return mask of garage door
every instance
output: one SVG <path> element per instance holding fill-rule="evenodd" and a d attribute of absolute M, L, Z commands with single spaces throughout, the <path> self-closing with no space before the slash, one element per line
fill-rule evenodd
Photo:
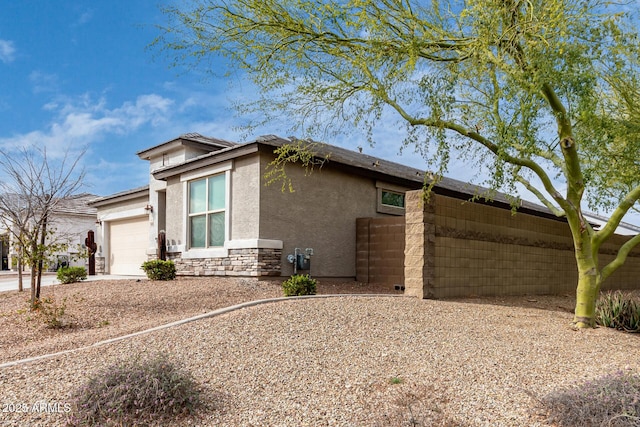
<path fill-rule="evenodd" d="M 148 247 L 149 225 L 149 221 L 147 217 L 134 218 L 110 222 L 110 274 L 131 275 L 145 275 L 140 265 L 147 260 L 146 252 Z"/>

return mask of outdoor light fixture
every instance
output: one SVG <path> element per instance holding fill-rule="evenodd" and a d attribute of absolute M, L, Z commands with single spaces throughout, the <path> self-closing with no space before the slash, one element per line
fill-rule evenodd
<path fill-rule="evenodd" d="M 147 204 L 144 209 L 145 209 L 146 211 L 153 212 L 153 206 L 149 204 Z"/>

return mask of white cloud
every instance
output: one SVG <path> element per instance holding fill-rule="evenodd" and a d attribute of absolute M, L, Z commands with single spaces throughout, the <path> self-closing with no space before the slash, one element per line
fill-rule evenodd
<path fill-rule="evenodd" d="M 85 96 L 75 100 L 62 103 L 49 103 L 43 107 L 50 111 L 57 111 L 56 117 L 45 130 L 36 130 L 22 134 L 0 139 L 0 147 L 9 150 L 36 145 L 47 148 L 48 153 L 53 156 L 57 153 L 63 153 L 69 146 L 82 147 L 88 146 L 94 142 L 104 139 L 110 134 L 126 135 L 135 131 L 144 125 L 149 124 L 154 126 L 166 120 L 173 101 L 155 94 L 139 96 L 135 101 L 124 102 L 120 107 L 112 109 L 106 108 L 106 99 L 100 99 L 96 102 Z"/>
<path fill-rule="evenodd" d="M 48 74 L 38 71 L 32 71 L 29 76 L 29 80 L 32 85 L 32 91 L 37 94 L 40 93 L 53 92 L 57 91 L 58 87 L 58 76 L 54 74 Z"/>
<path fill-rule="evenodd" d="M 5 62 L 3 63 L 8 63 L 12 62 L 15 58 L 15 54 L 16 50 L 12 41 L 4 40 L 0 39 L 0 61 Z"/>
<path fill-rule="evenodd" d="M 80 14 L 80 15 L 76 23 L 76 25 L 83 25 L 89 22 L 93 17 L 93 12 L 92 10 L 88 10 Z"/>

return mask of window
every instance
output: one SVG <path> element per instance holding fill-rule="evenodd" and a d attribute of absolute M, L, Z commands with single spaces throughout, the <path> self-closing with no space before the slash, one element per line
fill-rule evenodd
<path fill-rule="evenodd" d="M 225 191 L 226 186 L 224 173 L 201 179 L 190 181 L 188 187 L 189 246 L 192 248 L 201 248 L 220 247 L 224 246 L 225 238 L 225 202 L 226 198 Z"/>
<path fill-rule="evenodd" d="M 381 190 L 381 204 L 387 206 L 391 206 L 401 208 L 405 208 L 405 198 L 404 194 L 385 190 Z"/>
<path fill-rule="evenodd" d="M 407 189 L 404 187 L 384 182 L 378 181 L 376 182 L 377 192 L 377 212 L 392 215 L 405 215 L 405 193 Z"/>

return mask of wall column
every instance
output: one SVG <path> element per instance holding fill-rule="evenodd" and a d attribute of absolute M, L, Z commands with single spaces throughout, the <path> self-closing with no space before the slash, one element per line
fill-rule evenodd
<path fill-rule="evenodd" d="M 405 295 L 415 296 L 419 298 L 434 298 L 435 272 L 435 201 L 436 195 L 432 192 L 428 202 L 423 199 L 423 190 L 408 191 L 405 196 L 405 250 L 404 273 Z"/>

